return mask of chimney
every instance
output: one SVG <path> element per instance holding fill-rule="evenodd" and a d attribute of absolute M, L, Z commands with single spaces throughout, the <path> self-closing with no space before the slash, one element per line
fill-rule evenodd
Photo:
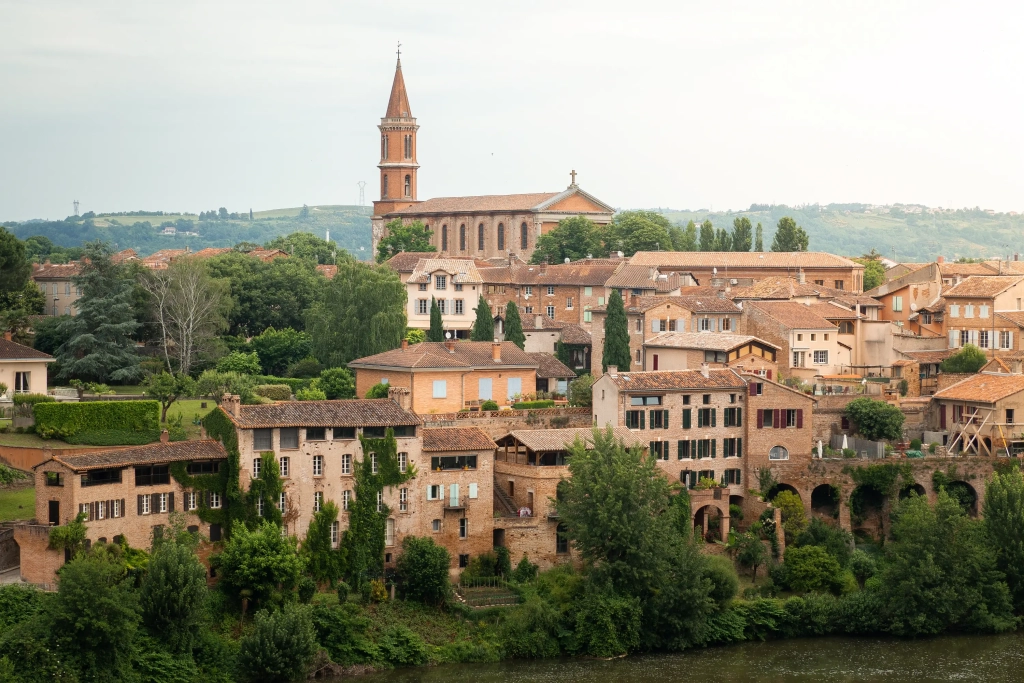
<path fill-rule="evenodd" d="M 12 341 L 13 333 L 9 330 L 8 330 L 4 332 L 4 339 L 8 341 Z"/>
<path fill-rule="evenodd" d="M 405 410 L 411 410 L 411 393 L 409 389 L 405 387 L 398 387 L 389 385 L 388 390 L 388 397 Z"/>
<path fill-rule="evenodd" d="M 944 263 L 944 257 L 940 255 L 936 257 L 936 263 L 940 264 Z"/>
<path fill-rule="evenodd" d="M 498 363 L 502 362 L 501 359 L 501 342 L 492 342 L 492 350 L 491 348 L 492 361 Z"/>
<path fill-rule="evenodd" d="M 454 354 L 455 350 L 455 343 L 454 339 L 448 339 L 444 342 L 445 348 L 450 352 L 448 353 Z"/>
<path fill-rule="evenodd" d="M 700 370 L 702 375 L 705 379 L 709 378 L 709 364 L 705 362 L 701 364 Z"/>
<path fill-rule="evenodd" d="M 1015 252 L 1013 256 L 1013 259 L 1015 262 L 1019 260 L 1019 254 Z"/>
<path fill-rule="evenodd" d="M 797 280 L 799 284 L 805 284 L 805 276 L 804 272 L 802 268 L 801 267 L 798 271 L 798 273 Z"/>
<path fill-rule="evenodd" d="M 542 315 L 537 314 L 539 315 L 535 315 L 535 329 L 543 329 L 543 319 Z"/>
<path fill-rule="evenodd" d="M 160 442 L 165 444 L 169 442 L 169 431 L 165 429 L 160 432 Z"/>
<path fill-rule="evenodd" d="M 228 413 L 236 418 L 239 416 L 241 403 L 240 396 L 226 393 L 222 396 L 221 403 L 221 407 Z"/>
<path fill-rule="evenodd" d="M 607 369 L 608 374 L 612 376 L 616 376 L 618 372 L 618 367 L 615 365 L 609 365 Z"/>
<path fill-rule="evenodd" d="M 409 344 L 407 339 L 403 338 L 401 342 L 401 350 L 404 351 L 408 348 Z"/>

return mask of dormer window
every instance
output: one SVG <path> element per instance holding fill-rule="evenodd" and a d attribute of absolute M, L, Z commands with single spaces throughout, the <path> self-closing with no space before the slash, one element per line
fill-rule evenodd
<path fill-rule="evenodd" d="M 435 289 L 440 290 L 445 290 L 447 285 L 447 275 L 435 275 Z"/>

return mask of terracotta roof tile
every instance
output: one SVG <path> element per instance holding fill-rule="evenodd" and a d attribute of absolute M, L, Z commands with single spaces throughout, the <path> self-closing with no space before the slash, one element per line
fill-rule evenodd
<path fill-rule="evenodd" d="M 954 353 L 955 350 L 946 349 L 944 350 L 912 351 L 901 351 L 902 354 L 920 363 L 933 364 L 940 363 Z"/>
<path fill-rule="evenodd" d="M 943 292 L 943 297 L 947 299 L 961 297 L 992 297 L 1021 282 L 1024 277 L 1020 276 L 970 276 L 951 288 Z"/>
<path fill-rule="evenodd" d="M 138 260 L 138 253 L 133 249 L 129 248 L 115 253 L 111 257 L 112 263 L 119 264 L 127 261 Z"/>
<path fill-rule="evenodd" d="M 450 276 L 453 283 L 466 284 L 479 284 L 484 283 L 474 261 L 463 259 L 429 258 L 430 259 L 421 259 L 414 269 L 408 280 L 409 283 L 429 283 L 433 274 L 439 271 L 446 273 Z"/>
<path fill-rule="evenodd" d="M 564 428 L 558 429 L 515 430 L 500 438 L 499 442 L 509 442 L 513 440 L 533 451 L 545 452 L 566 450 L 573 445 L 578 438 L 591 450 L 593 446 L 593 428 Z M 647 444 L 641 437 L 625 427 L 614 427 L 612 431 L 617 440 L 622 442 L 627 447 L 643 447 Z"/>
<path fill-rule="evenodd" d="M 576 378 L 576 373 L 551 354 L 542 352 L 528 352 L 528 355 L 537 362 L 538 368 L 536 373 L 538 378 Z"/>
<path fill-rule="evenodd" d="M 997 270 L 984 263 L 951 263 L 946 262 L 937 264 L 938 265 L 941 276 L 968 276 L 977 275 L 988 276 L 997 274 Z"/>
<path fill-rule="evenodd" d="M 424 258 L 437 258 L 439 253 L 435 252 L 398 252 L 384 263 L 393 270 L 400 273 L 404 272 L 411 273 L 415 268 L 418 262 Z"/>
<path fill-rule="evenodd" d="M 74 276 L 80 274 L 82 264 L 77 261 L 64 264 L 55 264 L 47 263 L 34 265 L 32 275 L 32 279 L 69 279 Z"/>
<path fill-rule="evenodd" d="M 397 61 L 396 70 L 385 118 L 408 118 L 412 117 L 407 91 L 405 86 L 401 68 L 400 57 Z"/>
<path fill-rule="evenodd" d="M 456 197 L 439 197 L 415 203 L 408 207 L 394 211 L 390 215 L 408 214 L 412 215 L 431 214 L 471 213 L 529 211 L 561 193 L 555 192 L 539 193 Z"/>
<path fill-rule="evenodd" d="M 562 328 L 561 342 L 565 344 L 580 345 L 588 345 L 592 343 L 592 336 L 588 331 L 578 325 L 570 324 Z"/>
<path fill-rule="evenodd" d="M 322 274 L 329 280 L 334 278 L 338 271 L 337 265 L 325 264 L 320 264 L 316 266 L 316 270 Z"/>
<path fill-rule="evenodd" d="M 820 316 L 829 320 L 843 319 L 845 320 L 856 319 L 860 317 L 857 312 L 848 308 L 827 302 L 810 304 L 808 307 L 811 311 Z"/>
<path fill-rule="evenodd" d="M 0 337 L 0 360 L 40 360 L 51 361 L 55 359 L 52 356 L 43 352 L 21 344 Z"/>
<path fill-rule="evenodd" d="M 995 372 L 1008 374 L 1012 372 L 1008 365 L 999 357 L 996 357 L 987 362 L 979 371 L 980 373 Z"/>
<path fill-rule="evenodd" d="M 311 401 L 291 401 L 260 405 L 241 405 L 238 417 L 228 414 L 237 427 L 245 429 L 287 427 L 379 427 L 417 425 L 421 422 L 415 414 L 404 409 L 391 399 L 360 399 L 356 400 Z"/>
<path fill-rule="evenodd" d="M 832 329 L 837 327 L 814 311 L 811 307 L 798 302 L 767 302 L 753 301 L 748 303 L 750 307 L 759 309 L 781 324 L 791 329 Z"/>
<path fill-rule="evenodd" d="M 664 332 L 656 335 L 645 342 L 646 346 L 688 349 L 702 349 L 720 351 L 729 351 L 738 347 L 754 342 L 770 348 L 779 349 L 780 347 L 760 339 L 755 336 L 708 332 Z"/>
<path fill-rule="evenodd" d="M 656 268 L 637 265 L 624 265 L 605 282 L 607 287 L 622 289 L 654 289 L 658 291 L 673 291 L 679 288 L 681 284 L 681 279 L 678 274 L 660 275 Z"/>
<path fill-rule="evenodd" d="M 717 267 L 722 271 L 725 267 L 748 268 L 778 268 L 795 269 L 799 267 L 858 269 L 863 269 L 862 265 L 840 256 L 822 252 L 660 252 L 637 252 L 630 260 L 630 264 L 668 268 L 698 268 L 703 269 Z M 726 273 L 720 271 L 720 277 L 727 277 Z"/>
<path fill-rule="evenodd" d="M 1010 311 L 1008 312 L 998 312 L 994 315 L 1010 322 L 1024 329 L 1024 311 Z"/>
<path fill-rule="evenodd" d="M 966 401 L 988 403 L 994 403 L 999 400 L 1018 393 L 1024 390 L 1024 375 L 1006 375 L 977 374 L 935 393 L 934 398 L 944 400 Z"/>
<path fill-rule="evenodd" d="M 537 362 L 512 342 L 501 342 L 501 362 L 495 362 L 492 358 L 492 342 L 459 341 L 454 343 L 453 351 L 449 351 L 443 342 L 427 342 L 411 345 L 406 349 L 397 349 L 352 361 L 349 367 L 388 367 L 413 369 L 418 368 L 459 368 L 536 367 Z"/>
<path fill-rule="evenodd" d="M 167 443 L 160 443 L 117 450 L 99 451 L 76 455 L 54 455 L 52 459 L 76 471 L 81 471 L 100 468 L 128 466 L 139 464 L 202 460 L 225 459 L 227 454 L 218 440 L 192 440 Z"/>
<path fill-rule="evenodd" d="M 711 369 L 706 378 L 700 370 L 661 371 L 647 372 L 621 372 L 608 376 L 621 390 L 628 391 L 692 389 L 710 389 L 745 388 L 745 383 L 735 371 L 728 369 Z"/>
<path fill-rule="evenodd" d="M 233 252 L 234 248 L 228 247 L 218 248 L 208 247 L 194 253 L 192 257 L 201 259 L 215 257 L 227 253 Z"/>
<path fill-rule="evenodd" d="M 422 452 L 476 451 L 493 451 L 497 446 L 479 427 L 447 427 L 445 428 L 429 428 L 421 430 L 422 440 Z"/>

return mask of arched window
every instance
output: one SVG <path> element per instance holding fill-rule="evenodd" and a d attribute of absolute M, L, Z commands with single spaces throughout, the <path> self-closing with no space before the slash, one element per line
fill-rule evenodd
<path fill-rule="evenodd" d="M 459 247 L 460 251 L 466 251 L 466 225 L 462 224 L 459 229 Z"/>
<path fill-rule="evenodd" d="M 404 155 L 405 159 L 411 159 L 412 155 L 412 135 L 406 135 L 404 139 Z"/>
<path fill-rule="evenodd" d="M 441 231 L 441 252 L 447 251 L 448 247 L 448 233 L 447 226 L 443 224 Z"/>
<path fill-rule="evenodd" d="M 789 455 L 788 450 L 782 446 L 775 446 L 770 450 L 769 455 L 769 460 L 789 460 Z"/>
<path fill-rule="evenodd" d="M 505 231 L 503 223 L 499 223 L 497 230 L 497 248 L 499 252 L 504 251 L 505 247 Z"/>
<path fill-rule="evenodd" d="M 404 192 L 404 197 L 411 197 L 411 175 L 405 175 Z"/>
<path fill-rule="evenodd" d="M 525 222 L 521 224 L 521 249 L 524 250 L 528 249 L 528 228 Z"/>
<path fill-rule="evenodd" d="M 478 250 L 483 251 L 484 249 L 484 223 L 479 224 L 477 234 Z"/>
<path fill-rule="evenodd" d="M 388 140 L 387 135 L 382 135 L 381 144 L 381 156 L 382 160 L 387 159 L 388 155 Z"/>
<path fill-rule="evenodd" d="M 388 196 L 388 176 L 384 175 L 382 179 L 382 199 L 386 199 Z"/>
<path fill-rule="evenodd" d="M 556 526 L 556 554 L 566 554 L 569 550 L 567 533 L 566 532 L 566 528 L 564 524 L 561 523 Z"/>

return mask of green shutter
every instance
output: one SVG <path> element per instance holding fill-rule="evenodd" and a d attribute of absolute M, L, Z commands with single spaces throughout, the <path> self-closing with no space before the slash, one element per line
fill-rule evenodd
<path fill-rule="evenodd" d="M 737 457 L 742 457 L 742 438 L 737 438 L 736 443 L 736 453 Z"/>
<path fill-rule="evenodd" d="M 698 445 L 697 447 L 698 441 L 696 440 L 691 440 L 690 445 L 690 450 L 689 455 L 690 459 L 696 459 L 698 454 Z"/>
<path fill-rule="evenodd" d="M 736 408 L 736 420 L 734 426 L 738 427 L 742 427 L 742 408 Z"/>
<path fill-rule="evenodd" d="M 641 430 L 645 429 L 645 411 L 641 410 L 636 412 L 640 413 L 639 414 L 640 422 L 639 427 Z"/>
<path fill-rule="evenodd" d="M 684 429 L 691 429 L 691 409 L 687 408 L 683 410 L 682 425 Z"/>
<path fill-rule="evenodd" d="M 717 410 L 716 408 L 712 408 L 711 410 L 710 408 L 711 418 L 711 427 L 715 427 L 716 425 L 716 416 Z"/>
<path fill-rule="evenodd" d="M 710 442 L 710 446 L 711 458 L 715 458 L 716 456 L 716 444 L 717 440 L 715 439 L 711 439 Z"/>
<path fill-rule="evenodd" d="M 683 460 L 684 441 L 680 439 L 677 443 L 677 460 Z"/>
<path fill-rule="evenodd" d="M 663 428 L 668 430 L 669 426 L 669 412 L 666 408 L 663 412 Z"/>

